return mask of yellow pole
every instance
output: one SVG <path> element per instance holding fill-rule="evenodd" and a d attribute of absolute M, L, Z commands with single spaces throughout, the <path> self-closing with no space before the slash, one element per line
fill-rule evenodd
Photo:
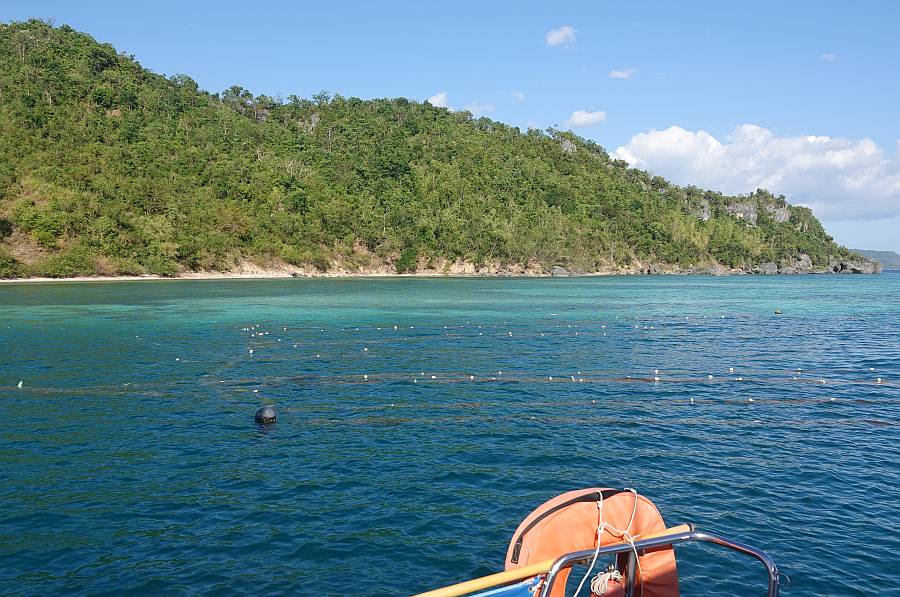
<path fill-rule="evenodd" d="M 548 572 L 556 559 L 551 559 L 524 567 L 494 574 L 418 594 L 412 597 L 460 597 L 477 591 L 508 584 Z M 655 538 L 667 535 L 673 535 L 692 530 L 692 526 L 688 524 L 683 524 L 658 532 L 636 537 L 636 541 Z"/>
<path fill-rule="evenodd" d="M 551 559 L 539 563 L 508 571 L 497 573 L 419 594 L 413 597 L 458 597 L 463 595 L 529 578 L 549 571 L 555 560 Z"/>

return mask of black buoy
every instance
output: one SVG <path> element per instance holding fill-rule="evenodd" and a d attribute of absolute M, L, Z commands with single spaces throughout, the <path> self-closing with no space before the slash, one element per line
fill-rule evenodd
<path fill-rule="evenodd" d="M 276 412 L 273 406 L 263 406 L 256 410 L 254 417 L 256 424 L 265 425 L 273 423 L 276 421 Z"/>

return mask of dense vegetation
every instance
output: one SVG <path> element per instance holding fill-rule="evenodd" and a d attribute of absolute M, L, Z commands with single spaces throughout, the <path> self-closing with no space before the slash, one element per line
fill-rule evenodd
<path fill-rule="evenodd" d="M 614 160 L 596 143 L 559 130 L 523 132 L 498 122 L 403 99 L 362 100 L 321 93 L 309 98 L 276 99 L 235 86 L 219 94 L 206 93 L 184 74 L 167 78 L 142 68 L 134 59 L 71 28 L 33 21 L 0 25 L 0 277 L 39 275 L 58 277 L 97 273 L 172 275 L 185 270 L 230 269 L 247 260 L 263 265 L 290 264 L 324 270 L 338 266 L 353 269 L 388 263 L 399 271 L 413 271 L 429 263 L 517 264 L 547 267 L 557 264 L 591 270 L 651 262 L 701 268 L 716 263 L 745 268 L 763 262 L 787 263 L 803 252 L 817 265 L 849 252 L 834 243 L 808 209 L 791 206 L 762 190 L 745 197 L 730 197 L 692 187 L 683 188 Z M 756 212 L 752 220 L 739 216 L 735 204 Z"/>

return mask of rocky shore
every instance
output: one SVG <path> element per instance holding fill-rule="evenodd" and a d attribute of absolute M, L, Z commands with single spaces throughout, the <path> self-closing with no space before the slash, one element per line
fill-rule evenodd
<path fill-rule="evenodd" d="M 589 275 L 596 274 L 605 275 L 717 275 L 793 275 L 816 274 L 881 274 L 882 268 L 880 263 L 863 259 L 833 258 L 827 266 L 815 266 L 808 254 L 800 254 L 797 258 L 786 264 L 767 262 L 751 268 L 731 268 L 721 264 L 713 264 L 702 267 L 684 268 L 676 265 L 651 263 L 610 271 L 589 272 L 576 268 L 568 268 L 556 265 L 547 273 L 552 276 Z"/>
<path fill-rule="evenodd" d="M 188 271 L 169 277 L 151 276 L 89 276 L 73 278 L 34 278 L 0 279 L 0 283 L 72 281 L 113 281 L 179 279 L 197 280 L 208 279 L 327 278 L 356 277 L 551 277 L 641 275 L 793 275 L 816 274 L 874 274 L 882 272 L 880 263 L 861 259 L 832 259 L 827 266 L 815 266 L 808 255 L 802 254 L 788 264 L 764 263 L 752 268 L 731 268 L 721 264 L 713 264 L 699 267 L 685 268 L 676 265 L 647 262 L 640 262 L 627 266 L 603 267 L 591 270 L 559 264 L 548 267 L 535 262 L 527 265 L 494 263 L 478 265 L 468 262 L 440 262 L 423 264 L 413 273 L 398 274 L 391 264 L 355 268 L 334 264 L 332 268 L 324 272 L 311 267 L 300 267 L 284 264 L 263 266 L 247 261 L 230 271 Z"/>
<path fill-rule="evenodd" d="M 780 266 L 774 263 L 762 263 L 750 273 L 761 274 L 825 274 L 829 273 L 842 274 L 873 274 L 882 272 L 881 263 L 862 259 L 832 259 L 827 266 L 815 266 L 808 255 L 801 254 L 792 263 Z"/>

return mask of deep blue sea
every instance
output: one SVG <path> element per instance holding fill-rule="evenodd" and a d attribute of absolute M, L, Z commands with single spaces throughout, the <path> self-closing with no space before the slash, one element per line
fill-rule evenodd
<path fill-rule="evenodd" d="M 0 594 L 210 594 L 401 595 L 500 570 L 514 527 L 538 504 L 563 491 L 590 486 L 633 487 L 656 502 L 669 525 L 687 521 L 769 551 L 792 581 L 785 596 L 900 594 L 900 274 L 874 276 L 724 277 L 615 277 L 555 279 L 397 279 L 172 281 L 0 285 Z M 766 579 L 759 563 L 715 548 L 687 546 L 678 550 L 683 595 L 763 595 Z M 279 420 L 267 430 L 254 425 L 253 412 L 262 404 L 276 404 Z"/>

